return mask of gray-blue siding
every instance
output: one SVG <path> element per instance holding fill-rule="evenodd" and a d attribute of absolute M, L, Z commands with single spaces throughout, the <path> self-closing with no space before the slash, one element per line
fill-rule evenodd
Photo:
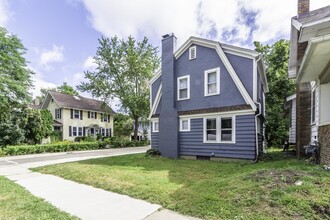
<path fill-rule="evenodd" d="M 236 144 L 210 143 L 203 143 L 203 118 L 191 119 L 191 125 L 190 132 L 180 132 L 179 138 L 180 146 L 180 155 L 203 156 L 211 156 L 214 152 L 214 156 L 226 158 L 253 159 L 254 159 L 255 155 L 255 124 L 254 126 L 255 119 L 254 115 L 243 115 L 239 116 L 236 116 Z M 158 149 L 158 132 L 151 132 L 151 147 Z M 261 140 L 261 136 L 259 136 L 259 147 L 262 143 Z"/>
<path fill-rule="evenodd" d="M 175 61 L 175 75 L 176 79 L 182 76 L 190 75 L 190 100 L 176 101 L 176 109 L 179 111 L 184 111 L 198 109 L 202 109 L 218 107 L 241 105 L 246 104 L 242 96 L 226 68 L 215 49 L 205 47 L 196 45 L 197 51 L 197 58 L 189 61 L 189 50 L 187 50 Z M 211 96 L 204 96 L 204 71 L 220 67 L 220 94 Z M 175 80 L 174 84 L 175 100 L 177 100 L 177 81 Z M 253 68 L 244 64 L 243 68 L 248 69 Z M 244 78 L 250 78 L 252 82 L 252 73 Z M 163 88 L 168 85 L 162 84 Z M 247 71 L 246 74 L 250 74 Z"/>
<path fill-rule="evenodd" d="M 255 141 L 256 143 L 255 134 L 255 119 L 254 115 L 242 115 L 240 116 L 236 116 L 236 143 L 232 144 L 216 143 L 203 143 L 203 118 L 191 119 L 190 132 L 180 132 L 179 140 L 180 144 L 180 155 L 211 156 L 213 152 L 215 157 L 219 157 L 228 158 L 251 159 L 255 159 Z"/>

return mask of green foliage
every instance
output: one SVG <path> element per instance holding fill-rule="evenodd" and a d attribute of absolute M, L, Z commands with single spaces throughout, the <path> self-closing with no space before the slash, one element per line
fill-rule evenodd
<path fill-rule="evenodd" d="M 11 112 L 15 109 L 20 109 L 25 106 L 31 102 L 31 97 L 28 91 L 32 86 L 32 82 L 31 77 L 33 72 L 27 68 L 27 62 L 24 57 L 26 50 L 19 39 L 14 35 L 7 32 L 5 28 L 0 27 L 0 113 L 0 122 L 6 121 L 10 116 Z"/>
<path fill-rule="evenodd" d="M 32 81 L 31 79 L 33 72 L 27 68 L 27 62 L 24 57 L 26 50 L 19 39 L 14 35 L 7 32 L 4 28 L 0 27 L 0 146 L 4 146 L 10 144 L 17 144 L 24 140 L 24 131 L 21 129 L 24 124 L 21 118 L 22 112 L 26 105 L 31 102 L 31 97 L 28 90 L 32 87 Z"/>
<path fill-rule="evenodd" d="M 149 157 L 157 157 L 161 155 L 161 153 L 158 149 L 152 148 L 146 151 L 146 155 L 144 156 Z"/>
<path fill-rule="evenodd" d="M 50 152 L 50 153 L 55 152 L 66 152 L 71 151 L 92 150 L 105 148 L 105 143 L 93 142 L 74 142 L 62 141 L 64 142 L 53 143 L 55 144 L 39 145 L 25 145 L 9 146 L 2 148 L 2 152 L 0 152 L 3 155 L 17 155 L 36 154 Z"/>
<path fill-rule="evenodd" d="M 73 140 L 76 142 L 83 142 L 81 141 L 88 142 L 95 142 L 96 140 L 97 139 L 92 136 L 84 136 L 82 137 L 77 137 Z"/>
<path fill-rule="evenodd" d="M 265 63 L 267 67 L 267 77 L 269 88 L 269 93 L 266 94 L 266 139 L 269 146 L 281 145 L 288 136 L 289 124 L 289 120 L 286 114 L 285 106 L 286 98 L 294 93 L 295 89 L 294 82 L 293 80 L 289 80 L 287 76 L 288 70 L 289 48 L 289 41 L 283 39 L 276 42 L 272 45 L 263 45 L 259 42 L 255 42 L 256 51 L 262 54 L 264 58 Z"/>
<path fill-rule="evenodd" d="M 114 136 L 119 137 L 130 137 L 133 130 L 133 120 L 129 117 L 131 116 L 119 113 L 114 115 Z"/>
<path fill-rule="evenodd" d="M 127 41 L 123 40 L 119 40 L 116 36 L 110 39 L 102 37 L 99 41 L 99 46 L 94 60 L 98 67 L 93 73 L 89 71 L 85 72 L 85 78 L 90 82 L 83 82 L 78 88 L 79 90 L 91 92 L 94 97 L 99 97 L 106 101 L 115 97 L 119 99 L 121 103 L 121 107 L 123 111 L 128 113 L 137 125 L 139 117 L 146 117 L 149 113 L 150 109 L 149 104 L 149 96 L 148 81 L 152 76 L 153 72 L 159 67 L 159 59 L 157 55 L 157 49 L 148 43 L 148 39 L 144 38 L 142 42 L 137 42 L 134 38 L 130 36 Z M 136 125 L 134 132 L 136 138 L 138 128 Z"/>
<path fill-rule="evenodd" d="M 126 140 L 122 138 L 114 137 L 110 137 L 112 138 L 105 138 L 103 142 L 108 145 L 110 145 L 111 148 L 118 148 L 133 147 L 146 146 L 150 145 L 150 141 L 132 141 Z"/>
<path fill-rule="evenodd" d="M 25 137 L 27 142 L 33 144 L 40 143 L 40 142 L 43 137 L 42 121 L 41 117 L 40 110 L 36 109 L 25 109 L 22 117 L 24 118 L 25 122 L 24 131 L 25 129 Z"/>
<path fill-rule="evenodd" d="M 73 87 L 69 85 L 65 82 L 62 82 L 64 83 L 60 86 L 55 87 L 57 88 L 41 88 L 40 91 L 41 95 L 37 97 L 40 101 L 40 103 L 43 103 L 44 100 L 49 90 L 50 91 L 55 91 L 70 95 L 74 95 L 79 96 L 78 90 L 77 92 Z"/>
<path fill-rule="evenodd" d="M 40 110 L 41 123 L 42 133 L 42 137 L 45 138 L 46 138 L 52 135 L 53 131 L 53 119 L 52 115 L 49 110 L 45 109 L 41 109 L 43 110 Z"/>
<path fill-rule="evenodd" d="M 19 144 L 25 139 L 25 132 L 22 128 L 24 124 L 24 123 L 20 117 L 21 113 L 16 111 L 13 111 L 11 115 L 7 118 L 3 118 L 0 122 L 0 146 L 14 145 Z"/>
<path fill-rule="evenodd" d="M 51 142 L 54 143 L 58 142 L 62 140 L 62 131 L 58 130 L 54 130 L 51 134 L 50 136 L 51 138 Z"/>
<path fill-rule="evenodd" d="M 62 84 L 64 85 L 58 86 L 56 90 L 59 92 L 64 93 L 70 95 L 80 96 L 79 95 L 78 91 L 76 91 L 73 87 L 69 85 L 65 82 Z"/>

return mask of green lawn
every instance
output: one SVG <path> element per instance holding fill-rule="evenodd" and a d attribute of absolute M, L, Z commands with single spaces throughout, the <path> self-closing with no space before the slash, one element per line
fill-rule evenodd
<path fill-rule="evenodd" d="M 57 219 L 65 220 L 74 219 L 79 219 L 59 210 L 47 202 L 42 199 L 35 197 L 22 187 L 18 185 L 4 177 L 0 176 L 0 220 L 7 220 L 16 219 L 25 220 L 36 219 L 40 220 Z"/>
<path fill-rule="evenodd" d="M 147 158 L 142 154 L 103 158 L 43 167 L 34 169 L 39 172 L 57 175 L 71 180 L 142 199 L 158 204 L 181 213 L 209 219 L 330 219 L 330 172 L 322 170 L 319 166 L 311 165 L 302 160 L 298 160 L 292 156 L 285 155 L 278 151 L 267 153 L 259 163 L 255 164 L 246 161 L 236 162 L 203 161 L 191 160 L 175 160 L 163 158 Z M 294 185 L 298 181 L 303 181 L 301 186 Z"/>

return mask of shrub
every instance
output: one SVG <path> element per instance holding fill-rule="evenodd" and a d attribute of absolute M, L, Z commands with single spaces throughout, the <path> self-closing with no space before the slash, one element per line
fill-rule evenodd
<path fill-rule="evenodd" d="M 62 152 L 73 151 L 88 150 L 101 149 L 105 148 L 106 145 L 100 142 L 76 142 L 62 141 L 64 142 L 59 142 L 55 144 L 39 145 L 27 145 L 9 146 L 2 148 L 0 152 L 0 155 L 17 155 L 34 154 L 50 152 Z"/>
<path fill-rule="evenodd" d="M 147 157 L 159 157 L 161 154 L 159 150 L 152 148 L 148 150 L 147 149 L 146 156 Z"/>

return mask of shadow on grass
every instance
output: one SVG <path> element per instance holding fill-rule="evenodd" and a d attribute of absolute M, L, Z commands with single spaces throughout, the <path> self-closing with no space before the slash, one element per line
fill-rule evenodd
<path fill-rule="evenodd" d="M 154 158 L 146 157 L 142 154 L 103 158 L 39 168 L 37 170 L 46 173 L 54 174 L 72 180 L 148 201 L 182 213 L 209 219 L 232 218 L 267 218 L 271 219 L 275 216 L 282 218 L 314 218 L 315 212 L 312 207 L 316 204 L 322 207 L 323 202 L 330 200 L 330 187 L 329 183 L 330 175 L 325 173 L 317 167 L 306 163 L 302 160 L 297 160 L 295 156 L 287 153 L 283 153 L 279 150 L 272 150 L 261 156 L 259 163 L 251 163 L 251 161 L 227 162 L 192 160 L 177 160 L 159 157 Z M 294 186 L 294 182 L 303 178 L 308 184 L 302 190 Z M 325 188 L 319 191 L 315 190 L 315 181 Z M 309 200 L 304 194 L 309 193 Z"/>

